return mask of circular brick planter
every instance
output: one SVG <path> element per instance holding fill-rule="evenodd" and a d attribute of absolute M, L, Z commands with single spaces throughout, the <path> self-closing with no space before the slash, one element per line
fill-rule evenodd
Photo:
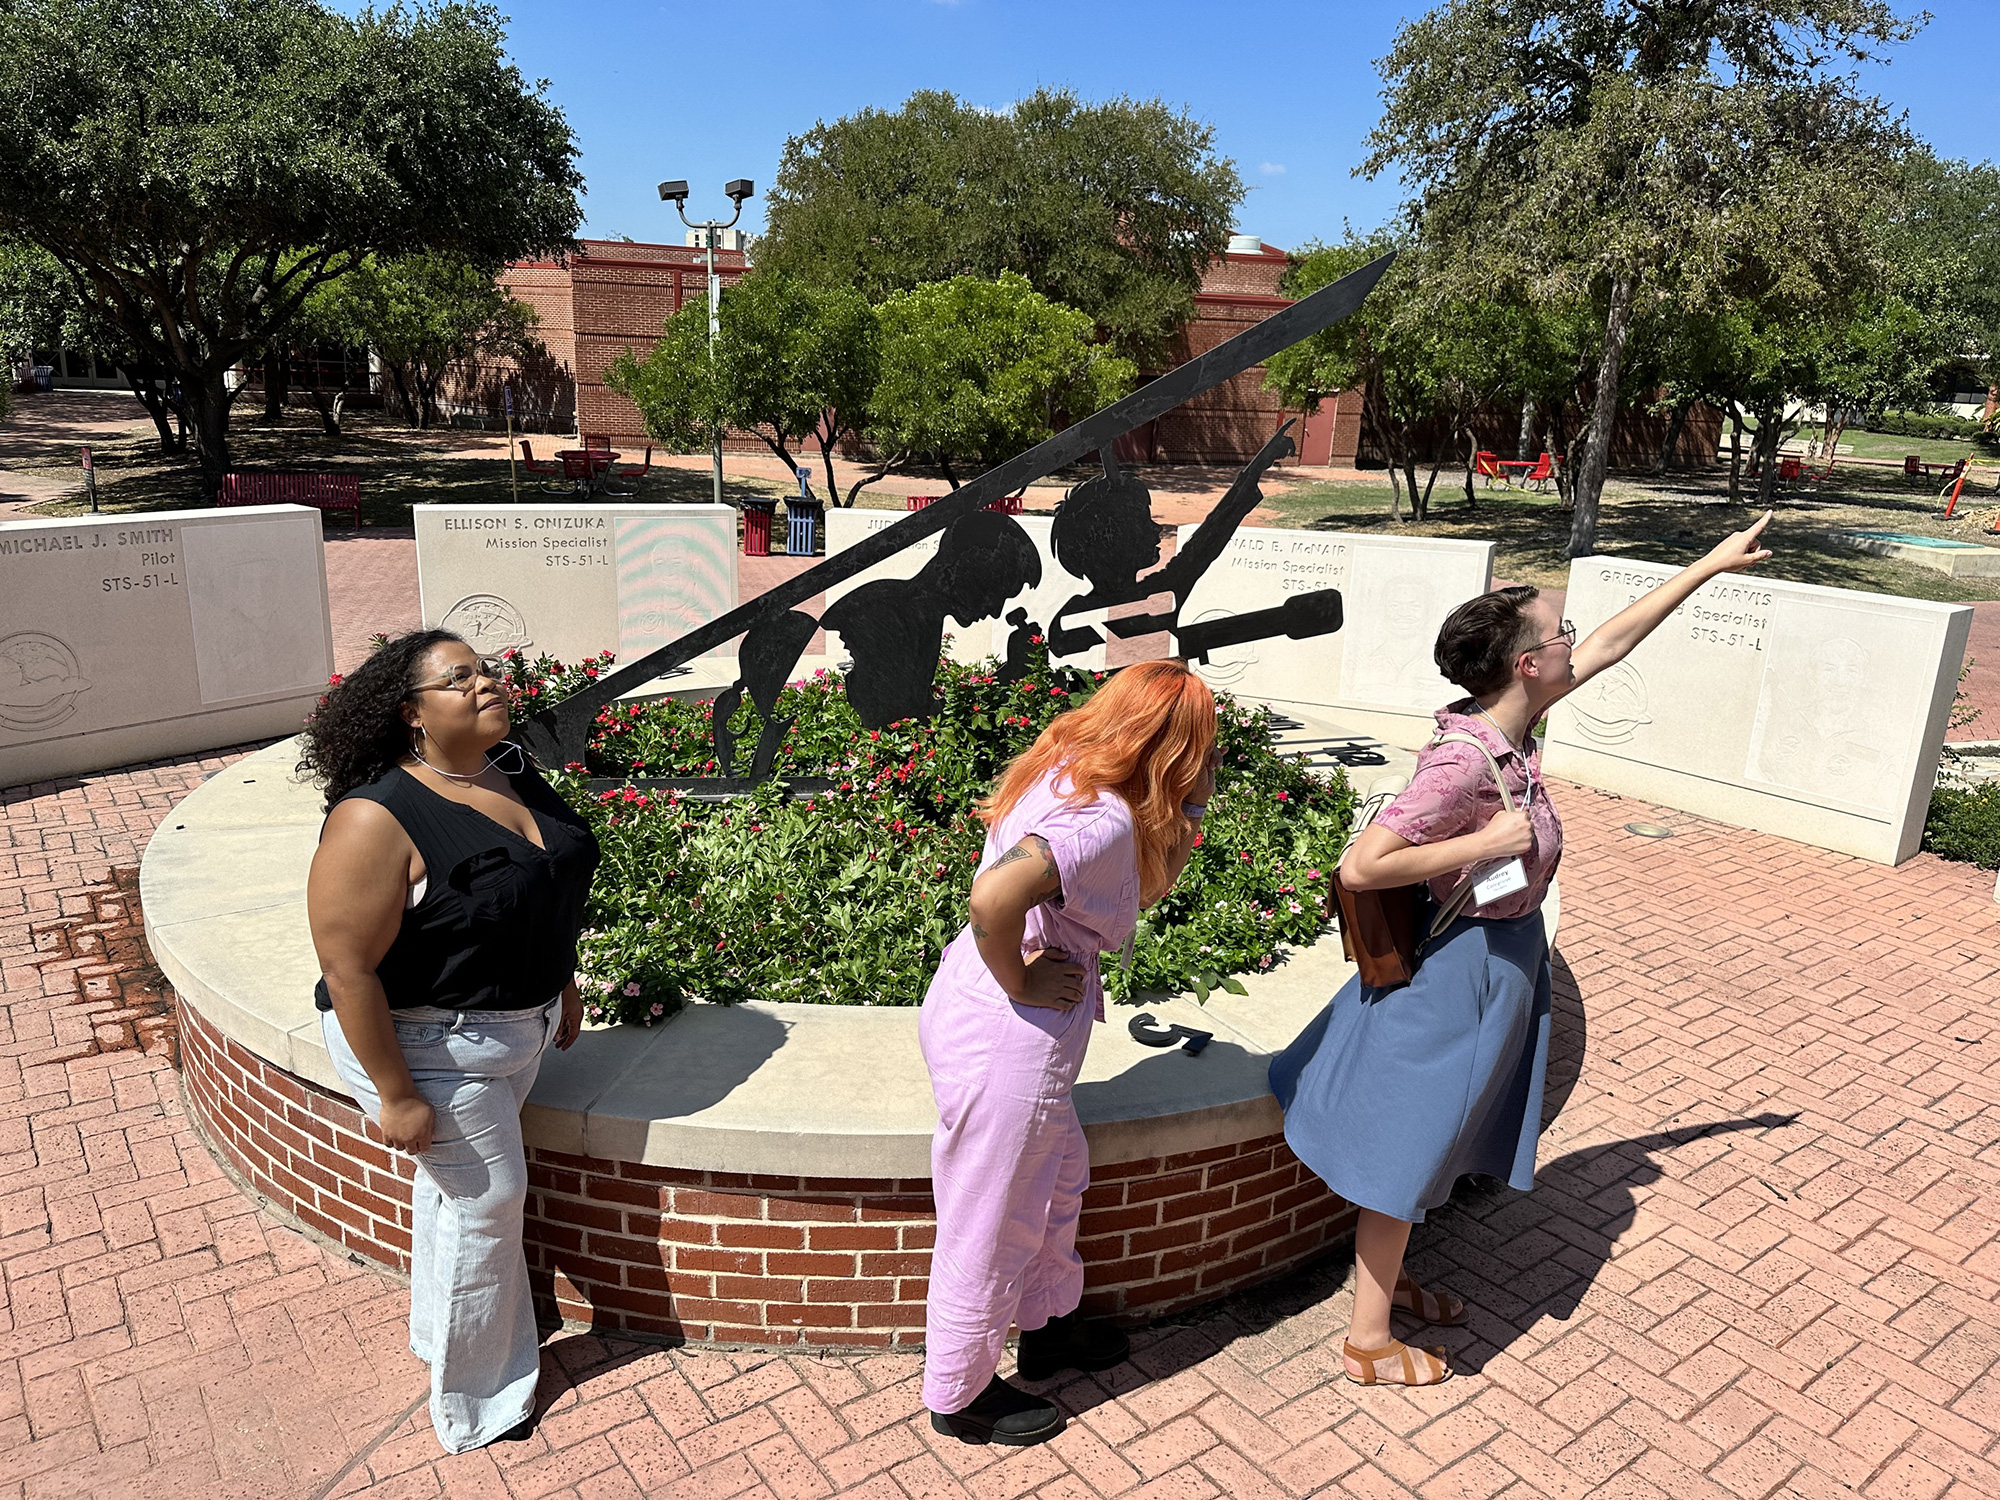
<path fill-rule="evenodd" d="M 548 1313 L 601 1329 L 647 1336 L 776 1345 L 909 1346 L 920 1343 L 934 1215 L 927 1177 L 933 1110 L 910 1010 L 753 1003 L 735 1007 L 696 1005 L 660 1028 L 588 1030 L 569 1053 L 550 1053 L 524 1115 L 530 1177 L 526 1245 Z M 141 896 L 148 941 L 177 994 L 184 1085 L 190 1112 L 215 1151 L 276 1207 L 367 1260 L 400 1270 L 408 1265 L 410 1162 L 373 1142 L 327 1060 L 309 995 L 317 973 L 302 909 L 305 873 L 321 820 L 316 795 L 288 779 L 295 750 L 286 742 L 235 763 L 185 800 L 160 826 L 141 865 Z M 1351 1227 L 1353 1212 L 1305 1171 L 1282 1142 L 1280 1114 L 1263 1081 L 1268 1058 L 1304 1025 L 1349 972 L 1331 939 L 1201 1009 L 1184 1000 L 1150 1004 L 1153 1015 L 1216 1033 L 1202 1056 L 1141 1048 L 1128 1037 L 1121 1008 L 1098 1033 L 1075 1095 L 1094 1161 L 1080 1229 L 1088 1308 L 1137 1323 L 1276 1276 L 1314 1257 Z"/>

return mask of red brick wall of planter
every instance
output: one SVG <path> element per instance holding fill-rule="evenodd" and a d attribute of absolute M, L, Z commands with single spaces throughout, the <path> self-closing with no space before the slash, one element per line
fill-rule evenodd
<path fill-rule="evenodd" d="M 543 1293 L 565 1319 L 637 1335 L 753 1344 L 888 1347 L 920 1344 L 934 1219 L 928 1180 L 798 1178 L 679 1170 L 530 1149 L 526 1239 L 530 1266 Z M 1353 1225 L 1353 1211 L 1305 1171 L 1278 1136 L 1181 1155 L 1096 1167 L 1082 1217 L 1079 1244 L 1087 1266 L 1086 1307 L 1133 1322 L 1158 1317 L 1268 1279 L 1310 1259 Z M 378 1264 L 407 1269 L 410 1164 L 365 1138 L 360 1115 L 349 1102 L 260 1060 L 180 1003 L 181 1058 L 188 1102 L 215 1148 L 265 1196 L 315 1230 Z"/>

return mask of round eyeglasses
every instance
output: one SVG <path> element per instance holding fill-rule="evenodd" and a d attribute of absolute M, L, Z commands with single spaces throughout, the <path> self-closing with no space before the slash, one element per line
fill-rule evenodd
<path fill-rule="evenodd" d="M 480 678 L 502 683 L 506 683 L 506 664 L 501 658 L 481 656 L 475 665 L 457 663 L 435 680 L 416 684 L 411 691 L 448 689 L 462 693 L 471 692 Z"/>

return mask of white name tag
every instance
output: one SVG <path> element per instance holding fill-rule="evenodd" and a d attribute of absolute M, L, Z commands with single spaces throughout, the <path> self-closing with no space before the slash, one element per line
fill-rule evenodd
<path fill-rule="evenodd" d="M 1518 856 L 1492 862 L 1475 869 L 1472 896 L 1474 904 L 1483 906 L 1525 889 L 1529 883 L 1523 862 Z"/>

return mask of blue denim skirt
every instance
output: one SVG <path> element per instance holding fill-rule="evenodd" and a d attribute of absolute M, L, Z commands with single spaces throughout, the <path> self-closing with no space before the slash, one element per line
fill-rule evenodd
<path fill-rule="evenodd" d="M 1270 1065 L 1269 1082 L 1285 1113 L 1285 1138 L 1297 1156 L 1336 1193 L 1358 1206 L 1415 1223 L 1447 1201 L 1459 1176 L 1472 1172 L 1502 1179 L 1520 1191 L 1532 1188 L 1550 1037 L 1550 969 L 1544 923 L 1539 912 L 1504 921 L 1461 917 L 1427 945 L 1411 984 L 1388 990 L 1366 987 L 1357 975 Z"/>

